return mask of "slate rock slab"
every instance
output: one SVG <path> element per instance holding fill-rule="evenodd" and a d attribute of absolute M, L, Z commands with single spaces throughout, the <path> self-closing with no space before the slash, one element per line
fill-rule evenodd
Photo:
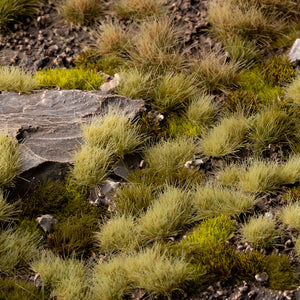
<path fill-rule="evenodd" d="M 289 52 L 289 56 L 291 63 L 298 64 L 300 63 L 300 37 L 298 40 L 297 38 L 293 45 L 290 51 Z"/>
<path fill-rule="evenodd" d="M 144 104 L 143 100 L 133 100 L 125 97 L 114 95 L 109 95 L 96 91 L 62 90 L 46 90 L 27 95 L 22 95 L 12 92 L 7 92 L 0 95 L 0 130 L 6 130 L 19 140 L 22 153 L 21 173 L 28 171 L 41 166 L 42 164 L 49 165 L 49 163 L 60 164 L 73 163 L 72 155 L 82 140 L 80 132 L 80 128 L 82 124 L 90 120 L 93 116 L 106 114 L 110 108 L 117 108 L 127 116 L 131 118 L 135 117 L 140 111 L 144 110 Z"/>

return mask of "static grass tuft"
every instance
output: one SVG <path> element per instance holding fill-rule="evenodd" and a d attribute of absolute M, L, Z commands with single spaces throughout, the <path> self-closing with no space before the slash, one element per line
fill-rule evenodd
<path fill-rule="evenodd" d="M 244 238 L 246 241 L 251 243 L 256 247 L 265 247 L 272 246 L 278 237 L 278 233 L 275 227 L 275 224 L 273 220 L 263 216 L 258 216 L 260 217 L 253 217 L 245 224 L 243 226 L 241 230 Z"/>
<path fill-rule="evenodd" d="M 39 252 L 40 237 L 35 233 L 31 233 L 18 229 L 19 230 L 8 229 L 5 231 L 0 231 L 0 242 L 1 246 L 0 251 L 0 274 L 9 275 L 15 274 L 17 272 L 23 272 L 29 268 L 29 264 L 38 256 Z"/>
<path fill-rule="evenodd" d="M 47 88 L 73 89 L 88 90 L 98 90 L 99 88 L 105 81 L 99 74 L 96 70 L 86 70 L 81 68 L 67 69 L 62 69 L 56 68 L 54 69 L 50 69 L 38 71 L 35 77 L 39 85 L 39 86 Z"/>
<path fill-rule="evenodd" d="M 130 35 L 124 31 L 119 23 L 110 21 L 110 22 L 105 23 L 100 27 L 97 28 L 93 33 L 95 41 L 95 46 L 97 50 L 100 54 L 105 55 L 109 55 L 126 56 L 128 49 L 130 49 L 132 42 Z"/>
<path fill-rule="evenodd" d="M 79 185 L 96 185 L 100 183 L 106 179 L 109 174 L 109 167 L 112 162 L 112 150 L 109 148 L 103 148 L 87 145 L 82 145 L 80 149 L 75 153 L 74 158 L 74 166 L 71 171 L 73 177 Z"/>
<path fill-rule="evenodd" d="M 3 0 L 1 1 L 0 12 L 0 30 L 4 30 L 8 29 L 10 24 L 15 22 L 19 22 L 25 17 L 34 15 L 38 10 L 41 4 L 41 0 Z"/>
<path fill-rule="evenodd" d="M 10 66 L 0 66 L 0 91 L 15 91 L 21 93 L 29 93 L 38 87 L 38 83 L 36 79 L 34 78 L 30 72 L 27 72 L 22 69 L 18 67 Z"/>
<path fill-rule="evenodd" d="M 300 103 L 300 76 L 297 76 L 295 80 L 288 86 L 287 91 L 287 97 L 297 104 L 299 105 Z"/>
<path fill-rule="evenodd" d="M 154 201 L 147 211 L 139 220 L 139 229 L 142 240 L 146 243 L 168 239 L 168 238 L 177 236 L 182 230 L 195 221 L 194 214 L 195 211 L 191 203 L 191 195 L 186 191 L 174 187 L 168 186 L 163 193 L 158 196 L 158 199 Z"/>
<path fill-rule="evenodd" d="M 14 179 L 18 174 L 21 159 L 20 158 L 20 150 L 19 152 L 17 141 L 8 135 L 4 132 L 0 132 L 0 187 L 11 185 Z"/>
<path fill-rule="evenodd" d="M 233 155 L 239 150 L 245 146 L 246 142 L 246 135 L 250 127 L 249 122 L 246 117 L 241 114 L 235 114 L 230 117 L 222 119 L 218 125 L 217 125 L 209 131 L 207 133 L 203 138 L 201 144 L 203 151 L 207 156 L 216 157 L 222 157 L 228 155 Z"/>
<path fill-rule="evenodd" d="M 288 225 L 298 231 L 300 231 L 300 222 L 299 218 L 300 208 L 300 202 L 295 202 L 284 207 L 279 214 L 279 216 L 281 220 L 284 224 Z"/>
<path fill-rule="evenodd" d="M 211 52 L 207 54 L 204 54 L 202 58 L 192 63 L 192 74 L 197 78 L 199 88 L 206 92 L 212 93 L 213 92 L 227 92 L 229 88 L 235 85 L 237 81 L 241 66 L 239 62 L 232 60 L 228 62 L 226 56 L 220 52 Z"/>
<path fill-rule="evenodd" d="M 103 9 L 104 1 L 102 0 L 65 0 L 58 5 L 58 12 L 68 23 L 80 25 L 90 25 L 95 22 L 95 21 Z"/>
<path fill-rule="evenodd" d="M 237 216 L 248 211 L 255 205 L 256 201 L 255 197 L 252 195 L 244 193 L 242 191 L 230 189 L 225 187 L 218 186 L 214 186 L 211 184 L 207 184 L 203 186 L 198 186 L 197 190 L 193 196 L 192 201 L 197 210 L 197 218 L 201 220 L 202 219 L 219 216 L 221 214 L 229 216 Z"/>
<path fill-rule="evenodd" d="M 15 205 L 8 203 L 5 198 L 2 191 L 0 189 L 0 222 L 7 222 L 15 218 L 18 211 L 17 210 L 15 206 Z"/>
<path fill-rule="evenodd" d="M 91 123 L 82 126 L 82 134 L 84 139 L 86 143 L 92 147 L 108 147 L 111 149 L 112 153 L 121 158 L 125 155 L 136 151 L 140 149 L 146 138 L 141 132 L 140 125 L 134 123 L 127 117 L 119 111 L 109 111 L 106 115 L 100 118 L 94 118 Z"/>
<path fill-rule="evenodd" d="M 164 6 L 165 2 L 166 1 L 160 0 L 146 0 L 142 1 L 136 0 L 118 0 L 116 4 L 115 5 L 115 9 L 118 15 L 123 19 L 132 19 L 139 20 L 144 19 L 150 17 L 159 17 L 166 14 L 166 7 Z"/>

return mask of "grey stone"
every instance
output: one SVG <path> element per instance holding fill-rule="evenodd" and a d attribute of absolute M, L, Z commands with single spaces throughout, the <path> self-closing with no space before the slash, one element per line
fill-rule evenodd
<path fill-rule="evenodd" d="M 92 117 L 97 115 L 102 116 L 107 113 L 110 108 L 117 108 L 129 118 L 133 118 L 142 110 L 144 110 L 144 102 L 141 100 L 132 100 L 125 97 L 114 95 L 104 95 L 100 92 L 94 91 L 64 90 L 48 90 L 26 95 L 22 95 L 12 92 L 0 94 L 0 130 L 6 130 L 19 140 L 22 154 L 21 173 L 31 170 L 45 163 L 51 163 L 68 164 L 73 162 L 73 157 L 72 155 L 82 140 L 80 132 L 80 128 L 83 123 L 90 121 Z"/>
<path fill-rule="evenodd" d="M 40 216 L 42 217 L 37 217 L 37 219 L 36 219 L 39 224 L 45 232 L 48 232 L 52 230 L 54 226 L 58 221 L 54 218 L 53 217 L 52 215 L 47 214 L 45 215 Z"/>
<path fill-rule="evenodd" d="M 261 272 L 263 273 L 257 274 L 255 276 L 255 280 L 259 282 L 264 282 L 268 281 L 269 277 L 267 273 L 265 272 Z"/>
<path fill-rule="evenodd" d="M 109 81 L 101 85 L 100 90 L 105 93 L 108 93 L 112 91 L 119 85 L 120 81 L 120 77 L 118 73 L 116 73 L 113 78 Z"/>
<path fill-rule="evenodd" d="M 296 39 L 296 40 L 293 45 L 290 51 L 289 50 L 289 54 L 290 62 L 292 63 L 299 64 L 300 62 L 300 39 Z"/>

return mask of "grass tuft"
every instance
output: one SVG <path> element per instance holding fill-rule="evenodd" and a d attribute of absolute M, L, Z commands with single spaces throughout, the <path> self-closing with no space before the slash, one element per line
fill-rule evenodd
<path fill-rule="evenodd" d="M 284 207 L 281 211 L 279 215 L 280 218 L 283 223 L 286 224 L 295 229 L 298 231 L 300 231 L 300 222 L 299 218 L 300 208 L 300 202 L 295 202 Z"/>
<path fill-rule="evenodd" d="M 7 202 L 4 196 L 2 191 L 0 189 L 0 222 L 7 222 L 15 218 L 17 211 L 15 207 L 15 205 L 13 205 Z"/>
<path fill-rule="evenodd" d="M 38 83 L 36 79 L 34 78 L 30 72 L 27 72 L 22 69 L 18 67 L 10 66 L 0 66 L 0 91 L 15 91 L 21 93 L 30 93 L 30 92 L 38 87 Z"/>
<path fill-rule="evenodd" d="M 251 243 L 256 247 L 265 247 L 272 246 L 275 241 L 278 237 L 278 233 L 275 227 L 275 224 L 273 220 L 263 216 L 259 216 L 257 217 L 253 217 L 245 224 L 243 226 L 241 230 L 244 238 L 246 241 Z"/>
<path fill-rule="evenodd" d="M 300 76 L 297 76 L 295 80 L 288 86 L 287 91 L 287 97 L 297 104 L 299 105 L 300 103 Z"/>

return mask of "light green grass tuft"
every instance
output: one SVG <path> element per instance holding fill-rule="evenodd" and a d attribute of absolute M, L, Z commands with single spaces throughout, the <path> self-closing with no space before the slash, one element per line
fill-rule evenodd
<path fill-rule="evenodd" d="M 39 252 L 39 243 L 40 237 L 35 233 L 30 233 L 25 231 L 9 229 L 5 231 L 0 231 L 0 274 L 9 275 L 14 274 L 18 272 L 23 272 L 29 268 L 29 264 L 38 256 Z"/>
<path fill-rule="evenodd" d="M 157 201 L 156 199 L 144 215 L 139 220 L 139 229 L 142 240 L 146 243 L 163 240 L 176 236 L 185 228 L 193 222 L 195 221 L 194 214 L 194 209 L 191 203 L 191 197 L 188 192 L 180 189 L 168 186 L 163 193 L 159 195 Z"/>
<path fill-rule="evenodd" d="M 300 231 L 300 221 L 299 217 L 300 211 L 300 202 L 295 202 L 284 207 L 279 214 L 279 216 L 282 222 L 297 230 L 298 231 Z"/>
<path fill-rule="evenodd" d="M 74 89 L 87 90 L 98 90 L 99 88 L 105 81 L 99 74 L 99 73 L 94 70 L 87 70 L 79 68 L 69 69 L 62 69 L 57 68 L 51 69 L 44 70 L 37 72 L 35 77 L 40 87 L 49 88 Z"/>
<path fill-rule="evenodd" d="M 35 14 L 38 10 L 41 4 L 41 0 L 3 0 L 1 1 L 0 12 L 0 30 L 7 29 L 11 23 L 21 21 L 21 19 L 27 16 L 31 16 Z"/>
<path fill-rule="evenodd" d="M 0 187 L 11 185 L 14 179 L 18 174 L 21 159 L 20 158 L 20 150 L 19 152 L 17 141 L 8 135 L 4 132 L 0 132 Z"/>
<path fill-rule="evenodd" d="M 192 199 L 193 204 L 197 210 L 197 219 L 203 219 L 213 217 L 223 214 L 229 216 L 237 216 L 248 211 L 255 205 L 256 201 L 255 197 L 252 195 L 244 193 L 242 191 L 230 189 L 225 187 L 218 186 L 214 186 L 211 184 L 206 184 L 206 185 L 198 187 Z"/>
<path fill-rule="evenodd" d="M 15 205 L 8 203 L 5 198 L 2 191 L 0 189 L 0 222 L 7 222 L 15 218 L 16 214 L 17 214 L 17 210 L 15 206 Z"/>
<path fill-rule="evenodd" d="M 222 119 L 219 124 L 210 130 L 203 138 L 201 144 L 203 151 L 207 156 L 218 157 L 222 157 L 228 155 L 232 155 L 245 146 L 246 140 L 246 135 L 250 127 L 249 122 L 246 117 L 241 114 L 237 114 L 230 117 Z"/>
<path fill-rule="evenodd" d="M 275 227 L 275 224 L 273 220 L 263 216 L 258 216 L 260 217 L 252 217 L 248 222 L 244 224 L 241 230 L 244 238 L 246 241 L 251 243 L 256 247 L 265 247 L 272 246 L 275 241 L 278 237 L 278 233 Z"/>
<path fill-rule="evenodd" d="M 30 72 L 27 72 L 22 69 L 18 67 L 10 66 L 0 66 L 0 91 L 15 91 L 21 93 L 29 93 L 38 87 L 38 83 L 36 79 L 34 78 Z"/>
<path fill-rule="evenodd" d="M 136 225 L 135 220 L 132 216 L 118 216 L 113 218 L 106 223 L 101 228 L 100 232 L 96 233 L 96 239 L 99 245 L 103 251 L 108 252 L 114 252 L 123 251 L 127 252 L 134 249 L 138 245 L 139 237 L 139 232 Z"/>
<path fill-rule="evenodd" d="M 81 185 L 95 185 L 100 183 L 106 179 L 109 174 L 109 167 L 112 162 L 112 150 L 109 148 L 101 148 L 93 146 L 86 145 L 82 145 L 80 149 L 75 153 L 74 158 L 74 166 L 71 171 L 73 178 Z"/>
<path fill-rule="evenodd" d="M 119 111 L 109 111 L 106 115 L 99 118 L 94 118 L 91 123 L 82 125 L 82 133 L 83 137 L 87 144 L 93 147 L 110 147 L 115 155 L 122 158 L 127 154 L 134 152 L 140 149 L 146 138 L 140 131 L 140 125 L 134 123 L 127 117 Z"/>
<path fill-rule="evenodd" d="M 288 86 L 287 91 L 287 97 L 297 104 L 300 104 L 300 76 L 297 76 L 295 80 Z"/>

